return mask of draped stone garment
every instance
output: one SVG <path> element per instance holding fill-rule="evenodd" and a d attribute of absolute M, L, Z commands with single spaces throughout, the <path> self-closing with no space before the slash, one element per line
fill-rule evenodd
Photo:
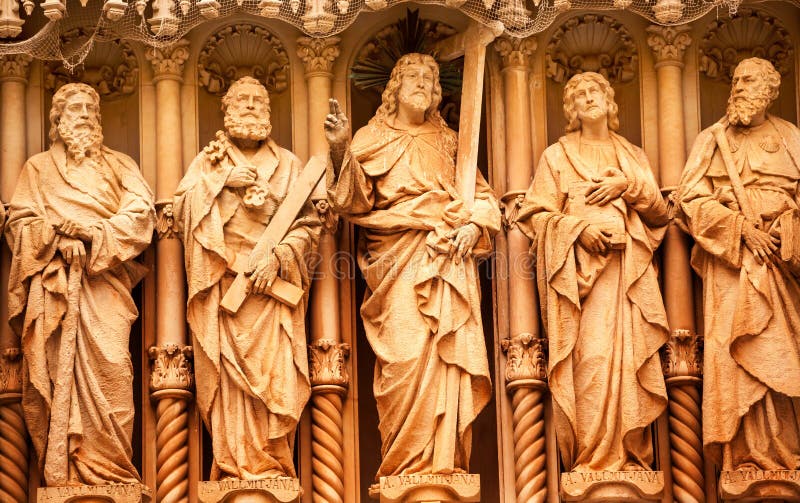
<path fill-rule="evenodd" d="M 781 260 L 759 264 L 742 240 L 743 215 L 736 201 L 727 172 L 712 133 L 707 129 L 698 136 L 686 166 L 677 200 L 686 223 L 696 242 L 692 254 L 692 265 L 703 280 L 704 318 L 703 442 L 712 454 L 719 455 L 723 445 L 723 469 L 732 470 L 743 464 L 754 464 L 763 469 L 800 469 L 800 282 L 797 268 L 793 271 Z M 794 240 L 794 250 L 800 250 L 800 229 L 785 225 L 799 208 L 798 181 L 800 177 L 800 130 L 790 123 L 769 115 L 767 121 L 758 126 L 742 129 L 731 127 L 723 120 L 745 192 L 765 231 L 776 228 L 781 231 L 783 240 Z"/>
<path fill-rule="evenodd" d="M 133 372 L 129 351 L 130 327 L 139 314 L 129 291 L 144 276 L 145 268 L 132 260 L 151 243 L 154 223 L 153 197 L 132 158 L 103 147 L 100 154 L 80 167 L 67 168 L 64 146 L 58 142 L 48 151 L 32 157 L 22 169 L 10 207 L 6 235 L 12 254 L 9 288 L 9 315 L 11 328 L 21 337 L 24 377 L 22 402 L 26 423 L 48 485 L 128 483 L 139 482 L 139 476 L 131 461 L 131 441 L 134 417 Z M 67 218 L 89 226 L 94 240 L 86 246 L 87 262 L 84 270 L 68 266 L 57 248 L 61 238 L 52 228 Z M 55 395 L 68 397 L 63 408 L 51 408 Z M 62 384 L 56 382 L 57 375 L 66 375 L 70 389 L 61 389 Z M 74 351 L 74 363 L 63 356 Z"/>
<path fill-rule="evenodd" d="M 468 469 L 471 441 L 471 424 L 490 399 L 491 385 L 480 313 L 480 291 L 474 254 L 491 252 L 490 236 L 500 228 L 500 215 L 497 201 L 482 176 L 477 176 L 475 205 L 468 212 L 455 188 L 455 166 L 456 136 L 453 131 L 429 122 L 411 131 L 402 130 L 374 120 L 356 133 L 337 179 L 329 172 L 329 199 L 335 209 L 363 228 L 357 257 L 368 286 L 361 309 L 366 335 L 377 357 L 373 387 L 379 414 L 383 459 L 377 477 L 402 474 L 448 472 Z M 472 221 L 482 229 L 482 237 L 472 254 L 457 264 L 451 256 L 447 232 Z"/>
<path fill-rule="evenodd" d="M 628 462 L 648 467 L 654 459 L 649 425 L 665 410 L 667 398 L 658 351 L 668 338 L 665 312 L 652 256 L 664 233 L 668 213 L 644 152 L 613 132 L 610 141 L 599 144 L 582 141 L 578 131 L 563 137 L 544 151 L 519 214 L 520 227 L 533 241 L 532 249 L 537 258 L 537 278 L 545 330 L 549 341 L 549 383 L 554 402 L 554 419 L 560 451 L 567 469 L 575 471 L 622 470 Z M 614 249 L 603 255 L 593 255 L 578 244 L 579 235 L 589 223 L 570 208 L 570 187 L 582 187 L 582 195 L 591 179 L 600 175 L 610 167 L 620 170 L 628 180 L 628 189 L 618 198 L 607 204 L 602 211 L 615 213 L 624 220 L 624 249 Z"/>
<path fill-rule="evenodd" d="M 302 164 L 293 154 L 268 140 L 249 161 L 258 169 L 257 183 L 269 194 L 262 208 L 248 209 L 243 203 L 244 189 L 231 189 L 224 185 L 234 165 L 216 140 L 194 159 L 175 195 L 175 214 L 183 231 L 188 288 L 187 315 L 195 347 L 195 369 L 198 406 L 211 435 L 214 460 L 212 480 L 230 477 L 247 480 L 278 476 L 295 476 L 293 453 L 295 428 L 310 394 L 305 329 L 306 294 L 294 309 L 266 295 L 249 294 L 235 316 L 220 309 L 220 302 L 236 275 L 229 267 L 238 254 L 249 255 L 302 169 Z M 318 242 L 321 223 L 312 204 L 308 201 L 274 252 L 280 261 L 281 277 L 307 292 L 311 279 L 310 263 Z"/>

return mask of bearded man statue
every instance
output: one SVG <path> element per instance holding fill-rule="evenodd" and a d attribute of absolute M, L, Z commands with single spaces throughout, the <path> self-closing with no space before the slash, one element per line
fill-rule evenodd
<path fill-rule="evenodd" d="M 12 254 L 9 288 L 9 323 L 22 342 L 24 376 L 22 405 L 26 422 L 47 486 L 137 483 L 141 479 L 131 461 L 134 415 L 132 366 L 129 351 L 130 328 L 138 315 L 130 290 L 145 275 L 145 268 L 133 260 L 152 242 L 154 223 L 153 197 L 134 160 L 103 145 L 98 93 L 86 84 L 66 84 L 54 94 L 50 116 L 50 149 L 29 159 L 23 167 L 10 206 L 6 235 Z"/>
<path fill-rule="evenodd" d="M 328 197 L 334 209 L 362 228 L 358 260 L 368 286 L 361 309 L 366 335 L 376 355 L 374 390 L 380 423 L 382 461 L 376 478 L 399 475 L 463 473 L 468 470 L 472 444 L 471 435 L 473 421 L 490 400 L 491 386 L 481 317 L 476 258 L 491 252 L 491 236 L 500 229 L 499 205 L 490 187 L 478 172 L 474 205 L 468 210 L 456 188 L 455 167 L 457 136 L 440 116 L 441 89 L 438 64 L 430 55 L 406 54 L 397 61 L 375 116 L 350 139 L 349 122 L 334 100 L 325 124 L 326 136 L 331 148 Z"/>
<path fill-rule="evenodd" d="M 193 160 L 175 195 L 175 216 L 183 232 L 188 288 L 187 315 L 193 338 L 198 407 L 212 438 L 213 457 L 212 480 L 230 479 L 253 480 L 278 477 L 295 477 L 293 454 L 295 430 L 310 393 L 306 344 L 305 315 L 312 270 L 310 262 L 318 242 L 321 223 L 312 203 L 308 200 L 283 239 L 248 272 L 250 293 L 235 314 L 221 309 L 220 303 L 236 277 L 239 262 L 244 264 L 300 173 L 303 165 L 291 152 L 278 146 L 271 138 L 269 97 L 266 88 L 253 77 L 243 77 L 231 85 L 222 100 L 225 129 Z M 306 292 L 297 306 L 293 308 L 265 294 L 278 276 Z"/>
<path fill-rule="evenodd" d="M 778 95 L 781 77 L 770 62 L 754 57 L 740 62 L 734 72 L 726 116 L 698 136 L 688 160 L 677 197 L 685 224 L 696 242 L 692 254 L 692 266 L 703 280 L 704 322 L 703 443 L 710 454 L 720 457 L 722 471 L 800 470 L 800 222 L 798 182 L 800 178 L 800 130 L 794 125 L 766 112 Z"/>

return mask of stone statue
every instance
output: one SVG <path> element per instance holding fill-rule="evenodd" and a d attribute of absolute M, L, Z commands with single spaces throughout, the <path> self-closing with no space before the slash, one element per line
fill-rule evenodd
<path fill-rule="evenodd" d="M 307 201 L 286 235 L 270 253 L 248 266 L 249 256 L 303 168 L 297 157 L 271 140 L 270 105 L 266 88 L 252 77 L 244 77 L 232 84 L 222 100 L 225 129 L 193 160 L 175 195 L 175 215 L 183 235 L 188 286 L 187 315 L 193 338 L 198 407 L 211 435 L 214 459 L 211 480 L 231 479 L 252 480 L 279 477 L 295 477 L 293 454 L 295 430 L 310 393 L 305 328 L 306 292 L 294 308 L 266 294 L 278 277 L 307 292 L 311 281 L 311 258 L 319 239 L 321 222 L 311 202 Z M 242 266 L 236 264 L 244 263 L 251 291 L 235 314 L 220 308 L 220 303 Z"/>
<path fill-rule="evenodd" d="M 480 312 L 480 295 L 475 258 L 491 252 L 491 237 L 500 227 L 499 205 L 486 181 L 478 173 L 474 206 L 469 211 L 456 190 L 455 167 L 457 136 L 442 119 L 437 108 L 441 101 L 438 65 L 430 55 L 406 54 L 397 61 L 375 116 L 350 140 L 350 125 L 334 99 L 325 124 L 326 136 L 331 148 L 331 170 L 328 174 L 329 200 L 334 209 L 362 228 L 358 260 L 368 285 L 361 310 L 366 335 L 377 357 L 373 387 L 380 423 L 382 462 L 376 478 L 397 475 L 465 472 L 468 468 L 471 448 L 471 424 L 491 398 L 491 385 Z"/>
<path fill-rule="evenodd" d="M 21 338 L 25 379 L 22 403 L 26 422 L 47 486 L 138 483 L 140 478 L 131 461 L 134 417 L 132 362 L 129 353 L 130 326 L 139 315 L 130 290 L 145 274 L 146 268 L 133 260 L 151 243 L 155 219 L 153 197 L 134 160 L 103 145 L 98 94 L 87 84 L 66 84 L 54 94 L 50 114 L 50 149 L 29 159 L 23 167 L 10 205 L 6 236 L 13 254 L 9 282 L 9 324 Z"/>
<path fill-rule="evenodd" d="M 800 129 L 766 112 L 779 93 L 780 75 L 767 60 L 752 58 L 743 60 L 735 69 L 725 117 L 698 135 L 683 174 L 677 200 L 695 244 L 691 263 L 703 281 L 704 317 L 703 444 L 721 457 L 723 471 L 800 469 L 800 287 L 800 222 L 798 182 L 800 178 Z"/>
<path fill-rule="evenodd" d="M 654 458 L 649 425 L 666 409 L 667 397 L 658 351 L 668 338 L 666 316 L 655 269 L 652 264 L 653 253 L 663 237 L 668 219 L 667 209 L 643 151 L 615 132 L 619 124 L 613 89 L 604 77 L 590 71 L 571 77 L 564 89 L 564 110 L 568 121 L 567 134 L 545 150 L 519 212 L 518 225 L 533 240 L 532 248 L 537 260 L 537 277 L 545 331 L 549 341 L 549 381 L 554 404 L 554 420 L 561 457 L 567 470 L 576 472 L 649 470 Z"/>

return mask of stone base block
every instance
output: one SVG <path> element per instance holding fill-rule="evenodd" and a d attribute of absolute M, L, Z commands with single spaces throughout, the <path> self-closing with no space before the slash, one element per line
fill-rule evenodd
<path fill-rule="evenodd" d="M 152 490 L 141 484 L 114 484 L 95 486 L 84 485 L 78 486 L 60 486 L 39 488 L 37 492 L 37 503 L 150 503 L 153 499 Z"/>
<path fill-rule="evenodd" d="M 293 503 L 298 502 L 303 492 L 298 478 L 278 477 L 258 480 L 228 480 L 205 482 L 200 482 L 198 486 L 198 498 L 200 503 Z"/>
<path fill-rule="evenodd" d="M 662 471 L 604 471 L 600 472 L 569 472 L 561 474 L 561 496 L 564 501 L 580 501 L 585 503 L 658 501 L 662 498 L 664 487 L 664 477 Z"/>
<path fill-rule="evenodd" d="M 721 472 L 718 486 L 721 498 L 726 501 L 751 502 L 775 500 L 784 501 L 800 501 L 800 470 L 739 470 L 737 471 L 725 471 Z"/>
<path fill-rule="evenodd" d="M 427 474 L 381 477 L 379 484 L 370 488 L 370 496 L 375 499 L 379 499 L 380 503 L 419 503 L 480 502 L 480 476 L 476 474 L 456 473 L 458 474 Z"/>

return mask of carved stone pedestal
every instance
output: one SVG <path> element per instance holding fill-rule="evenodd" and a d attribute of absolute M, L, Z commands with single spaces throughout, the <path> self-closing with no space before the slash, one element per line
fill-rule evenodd
<path fill-rule="evenodd" d="M 742 470 L 738 471 L 723 471 L 720 476 L 719 483 L 719 493 L 723 501 L 752 502 L 769 500 L 788 501 L 800 501 L 800 470 L 754 470 L 750 471 Z"/>
<path fill-rule="evenodd" d="M 657 501 L 662 498 L 664 487 L 664 480 L 663 471 L 604 471 L 602 472 L 569 472 L 561 474 L 561 492 L 563 501 L 580 501 L 584 503 Z"/>
<path fill-rule="evenodd" d="M 255 480 L 231 480 L 200 482 L 198 488 L 198 498 L 201 503 L 293 503 L 298 502 L 303 492 L 298 478 L 278 477 L 269 479 Z"/>
<path fill-rule="evenodd" d="M 370 496 L 375 499 L 379 499 L 380 503 L 439 503 L 462 502 L 480 502 L 480 476 L 476 474 L 463 474 L 448 474 L 404 475 L 399 476 L 381 477 L 378 487 L 373 486 L 370 490 Z"/>
<path fill-rule="evenodd" d="M 38 488 L 37 503 L 150 503 L 152 499 L 152 490 L 141 484 L 112 484 L 114 485 L 91 486 L 86 485 L 80 486 L 46 487 Z"/>

